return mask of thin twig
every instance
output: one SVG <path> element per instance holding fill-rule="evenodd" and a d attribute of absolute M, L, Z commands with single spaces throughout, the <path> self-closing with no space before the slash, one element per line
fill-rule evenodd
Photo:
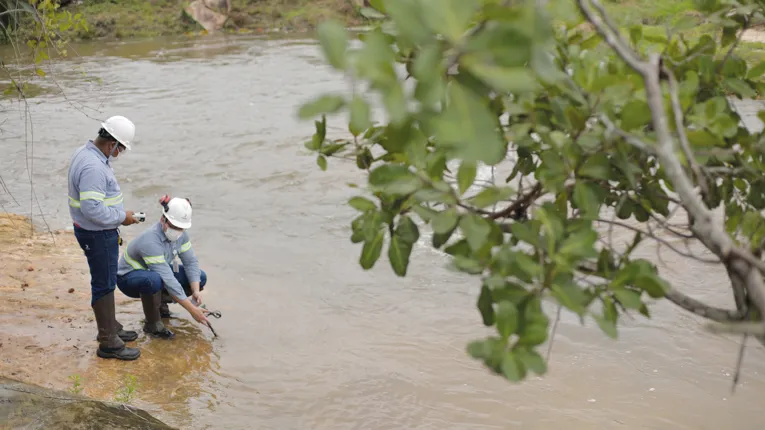
<path fill-rule="evenodd" d="M 731 390 L 731 394 L 735 394 L 736 387 L 738 383 L 740 378 L 744 355 L 746 346 L 746 342 L 748 338 L 748 334 L 743 334 L 737 360 L 735 371 L 732 382 Z"/>
<path fill-rule="evenodd" d="M 562 305 L 558 305 L 556 316 L 551 332 L 550 337 L 550 342 L 548 346 L 546 361 L 549 363 L 554 342 L 554 340 L 558 325 L 561 317 Z"/>
<path fill-rule="evenodd" d="M 596 221 L 608 224 L 613 224 L 620 227 L 626 228 L 635 232 L 639 232 L 644 235 L 653 239 L 671 249 L 678 254 L 685 257 L 694 259 L 701 262 L 711 264 L 718 264 L 722 261 L 718 260 L 707 259 L 683 252 L 667 241 L 658 237 L 649 231 L 648 232 L 618 221 L 604 219 L 598 218 Z"/>

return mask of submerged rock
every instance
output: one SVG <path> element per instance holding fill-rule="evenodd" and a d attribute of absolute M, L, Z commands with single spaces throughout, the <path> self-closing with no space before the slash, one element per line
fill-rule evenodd
<path fill-rule="evenodd" d="M 14 429 L 31 428 L 73 430 L 94 430 L 99 429 L 122 430 L 171 430 L 173 429 L 142 410 L 125 405 L 98 401 L 60 391 L 51 390 L 5 378 L 0 376 L 0 423 L 4 423 L 2 428 Z"/>

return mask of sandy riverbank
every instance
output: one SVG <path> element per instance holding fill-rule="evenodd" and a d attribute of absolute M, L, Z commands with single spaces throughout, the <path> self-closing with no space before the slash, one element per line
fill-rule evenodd
<path fill-rule="evenodd" d="M 182 415 L 188 399 L 199 394 L 199 379 L 210 368 L 212 347 L 205 334 L 185 319 L 172 319 L 167 324 L 178 334 L 172 342 L 149 339 L 140 330 L 143 317 L 140 302 L 116 292 L 117 317 L 125 328 L 139 331 L 139 340 L 130 344 L 142 349 L 142 357 L 133 362 L 97 359 L 95 354 L 97 330 L 89 303 L 90 297 L 87 263 L 71 231 L 57 231 L 52 234 L 36 231 L 33 235 L 28 218 L 0 212 L 0 361 L 0 375 L 55 389 L 70 389 L 73 385 L 70 376 L 77 375 L 81 381 L 83 394 L 96 399 L 111 400 L 124 383 L 125 375 L 135 375 L 138 382 L 135 404 L 143 409 Z"/>

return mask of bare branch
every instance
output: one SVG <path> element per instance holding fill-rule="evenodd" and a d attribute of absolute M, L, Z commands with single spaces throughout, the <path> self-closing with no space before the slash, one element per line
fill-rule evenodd
<path fill-rule="evenodd" d="M 553 325 L 550 336 L 550 342 L 548 346 L 547 356 L 546 357 L 546 361 L 549 362 L 551 355 L 552 350 L 555 336 L 560 319 L 561 315 L 562 307 L 563 306 L 559 305 L 558 306 L 556 314 L 556 318 Z"/>
<path fill-rule="evenodd" d="M 718 308 L 707 305 L 673 288 L 666 293 L 665 297 L 676 305 L 690 312 L 707 319 L 722 323 L 741 321 L 745 318 L 745 313 L 740 311 Z"/>
<path fill-rule="evenodd" d="M 765 325 L 761 322 L 742 322 L 738 323 L 727 323 L 723 324 L 715 323 L 709 323 L 704 326 L 710 332 L 716 334 L 741 334 L 757 336 L 765 336 Z"/>
<path fill-rule="evenodd" d="M 505 218 L 510 217 L 520 210 L 526 208 L 541 195 L 543 189 L 542 184 L 538 182 L 530 191 L 520 197 L 508 207 L 498 212 L 493 213 L 489 215 L 489 218 L 494 219 Z"/>
<path fill-rule="evenodd" d="M 665 67 L 661 68 L 668 77 L 671 103 L 675 120 L 675 127 L 679 137 L 680 145 L 687 160 L 696 178 L 697 183 L 704 195 L 708 195 L 709 191 L 707 186 L 706 179 L 701 168 L 696 161 L 686 134 L 682 108 L 679 98 L 679 89 L 677 81 L 672 71 Z"/>
<path fill-rule="evenodd" d="M 673 245 L 664 239 L 658 237 L 651 232 L 647 232 L 640 229 L 618 221 L 603 219 L 596 219 L 596 221 L 614 225 L 638 232 L 666 246 L 678 254 L 685 257 L 694 259 L 701 262 L 709 264 L 718 264 L 722 261 L 715 259 L 706 259 L 683 251 L 678 249 Z"/>
<path fill-rule="evenodd" d="M 731 394 L 735 393 L 736 387 L 740 378 L 743 361 L 744 354 L 746 346 L 746 342 L 748 338 L 748 334 L 744 334 L 742 338 L 737 360 L 736 369 L 733 377 L 731 389 Z"/>

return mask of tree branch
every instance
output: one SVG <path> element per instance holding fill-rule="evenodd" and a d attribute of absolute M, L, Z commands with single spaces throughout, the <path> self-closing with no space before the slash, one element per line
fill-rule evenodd
<path fill-rule="evenodd" d="M 745 320 L 745 313 L 738 310 L 731 310 L 713 307 L 706 304 L 685 294 L 673 288 L 664 295 L 671 302 L 689 312 L 710 320 L 722 323 L 741 321 Z"/>
<path fill-rule="evenodd" d="M 698 185 L 702 191 L 703 195 L 708 195 L 709 191 L 704 174 L 702 170 L 696 161 L 686 134 L 682 108 L 679 98 L 679 89 L 677 81 L 672 71 L 666 67 L 662 67 L 663 72 L 668 76 L 670 98 L 675 121 L 675 127 L 679 137 L 680 145 L 687 160 L 695 176 Z"/>
<path fill-rule="evenodd" d="M 739 310 L 732 310 L 714 307 L 706 304 L 683 293 L 676 289 L 672 288 L 665 295 L 666 298 L 678 306 L 690 312 L 702 317 L 719 323 L 728 324 L 743 321 L 746 317 L 746 313 Z M 581 272 L 590 275 L 600 277 L 594 263 L 589 262 L 580 264 L 576 268 Z"/>
<path fill-rule="evenodd" d="M 489 214 L 489 219 L 495 219 L 511 217 L 513 215 L 518 211 L 526 208 L 535 200 L 540 196 L 543 189 L 542 184 L 538 182 L 532 188 L 529 192 L 520 197 L 509 206 L 501 211 Z"/>

